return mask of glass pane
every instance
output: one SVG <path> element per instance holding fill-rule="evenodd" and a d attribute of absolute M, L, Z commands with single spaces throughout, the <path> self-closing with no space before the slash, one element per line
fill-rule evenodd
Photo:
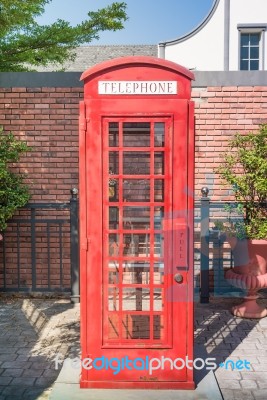
<path fill-rule="evenodd" d="M 154 266 L 154 284 L 164 284 L 164 263 L 155 263 Z"/>
<path fill-rule="evenodd" d="M 163 175 L 164 173 L 164 152 L 155 152 L 154 166 L 155 168 L 154 172 L 155 174 L 159 174 Z"/>
<path fill-rule="evenodd" d="M 156 315 L 154 316 L 153 325 L 153 339 L 163 339 L 164 332 L 163 315 Z"/>
<path fill-rule="evenodd" d="M 149 284 L 150 282 L 150 264 L 148 263 L 138 262 L 126 261 L 123 265 L 123 283 L 126 284 Z"/>
<path fill-rule="evenodd" d="M 250 44 L 251 46 L 255 45 L 259 45 L 260 35 L 261 34 L 250 34 Z"/>
<path fill-rule="evenodd" d="M 118 330 L 119 324 L 119 317 L 117 313 L 110 313 L 108 316 L 108 339 L 118 339 L 119 337 L 119 328 Z"/>
<path fill-rule="evenodd" d="M 144 152 L 124 152 L 123 155 L 123 172 L 124 174 L 133 175 L 149 175 L 150 173 L 150 153 Z"/>
<path fill-rule="evenodd" d="M 110 287 L 108 290 L 108 310 L 111 311 L 118 311 L 119 309 L 119 289 L 115 287 Z"/>
<path fill-rule="evenodd" d="M 123 146 L 126 147 L 150 147 L 150 123 L 128 122 L 130 123 L 123 123 Z"/>
<path fill-rule="evenodd" d="M 135 315 L 127 314 L 123 316 L 122 326 L 123 328 L 122 337 L 125 339 L 149 339 L 150 337 L 150 316 L 148 315 Z"/>
<path fill-rule="evenodd" d="M 150 253 L 150 234 L 137 233 L 131 234 L 123 234 L 123 255 L 126 257 L 149 257 Z M 163 234 L 157 233 L 154 238 L 154 257 L 163 257 Z M 118 250 L 114 241 L 112 244 L 113 254 L 109 254 L 116 256 Z"/>
<path fill-rule="evenodd" d="M 257 59 L 258 61 L 259 57 L 259 47 L 251 47 L 250 50 L 250 59 Z"/>
<path fill-rule="evenodd" d="M 163 242 L 164 239 L 162 234 L 157 234 L 155 235 L 154 244 L 154 257 L 163 257 L 164 253 L 164 249 Z"/>
<path fill-rule="evenodd" d="M 153 305 L 153 310 L 156 311 L 162 311 L 163 309 L 162 289 L 158 288 L 156 288 L 155 290 L 154 288 Z"/>
<path fill-rule="evenodd" d="M 163 225 L 164 211 L 164 207 L 155 207 L 154 210 L 154 229 L 158 229 L 159 230 L 163 229 Z"/>
<path fill-rule="evenodd" d="M 117 207 L 109 207 L 109 229 L 118 229 L 119 225 L 119 208 Z"/>
<path fill-rule="evenodd" d="M 245 46 L 243 45 L 248 46 L 249 44 L 249 34 L 241 34 L 241 46 Z"/>
<path fill-rule="evenodd" d="M 112 147 L 118 147 L 119 145 L 119 126 L 118 122 L 111 122 L 113 123 L 109 123 L 109 146 Z"/>
<path fill-rule="evenodd" d="M 133 202 L 142 202 L 149 201 L 150 199 L 150 184 L 149 180 L 142 179 L 142 180 L 137 179 L 137 180 L 128 179 L 123 181 L 123 199 L 124 201 Z"/>
<path fill-rule="evenodd" d="M 119 262 L 114 260 L 110 260 L 108 264 L 108 280 L 109 284 L 118 284 L 119 282 Z"/>
<path fill-rule="evenodd" d="M 148 207 L 124 207 L 123 210 L 123 228 L 126 229 L 135 229 L 133 230 L 142 229 L 149 229 L 150 225 L 150 208 Z"/>
<path fill-rule="evenodd" d="M 124 235 L 123 236 L 123 255 L 127 257 L 133 256 L 136 257 L 147 257 L 149 256 L 150 248 L 150 235 L 148 234 L 126 234 Z"/>
<path fill-rule="evenodd" d="M 155 202 L 162 202 L 164 198 L 164 181 L 162 180 L 155 180 L 155 189 L 154 198 Z"/>
<path fill-rule="evenodd" d="M 112 257 L 119 255 L 119 235 L 117 234 L 109 234 L 109 256 L 114 256 Z"/>
<path fill-rule="evenodd" d="M 119 185 L 119 180 L 111 177 L 109 179 L 109 189 L 108 187 L 109 193 L 109 201 L 111 202 L 115 202 L 119 201 L 119 189 L 118 191 Z"/>
<path fill-rule="evenodd" d="M 250 62 L 250 70 L 259 70 L 259 62 L 258 60 L 254 60 Z"/>
<path fill-rule="evenodd" d="M 149 311 L 150 309 L 150 289 L 146 288 L 123 288 L 122 307 L 123 310 L 140 311 Z"/>
<path fill-rule="evenodd" d="M 155 123 L 154 128 L 155 134 L 155 147 L 164 147 L 165 141 L 165 124 L 161 122 L 159 123 Z"/>
<path fill-rule="evenodd" d="M 246 60 L 241 60 L 240 69 L 243 70 L 248 70 L 249 64 L 248 60 L 244 61 Z"/>
<path fill-rule="evenodd" d="M 249 47 L 241 47 L 241 59 L 248 59 L 249 57 Z"/>
<path fill-rule="evenodd" d="M 115 174 L 119 174 L 119 152 L 117 151 L 113 151 L 115 152 L 109 152 L 109 173 L 110 175 Z"/>

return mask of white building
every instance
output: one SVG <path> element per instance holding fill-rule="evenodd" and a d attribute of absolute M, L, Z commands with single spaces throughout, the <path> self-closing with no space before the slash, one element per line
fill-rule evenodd
<path fill-rule="evenodd" d="M 209 13 L 202 23 L 189 33 L 174 40 L 163 42 L 159 44 L 159 57 L 176 62 L 190 69 L 195 69 L 201 71 L 228 71 L 251 70 L 267 70 L 267 42 L 266 38 L 267 20 L 267 0 L 214 0 L 212 7 Z"/>

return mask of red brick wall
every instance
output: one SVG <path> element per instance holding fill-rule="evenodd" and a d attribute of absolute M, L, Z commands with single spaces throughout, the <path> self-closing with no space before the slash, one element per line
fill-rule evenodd
<path fill-rule="evenodd" d="M 17 136 L 27 141 L 32 148 L 31 152 L 21 160 L 20 170 L 27 173 L 26 181 L 30 187 L 32 197 L 30 202 L 64 202 L 70 199 L 70 189 L 78 186 L 78 112 L 79 102 L 83 95 L 83 90 L 79 88 L 46 88 L 14 88 L 6 89 L 0 88 L 0 123 L 6 132 L 11 131 Z M 50 282 L 51 289 L 66 289 L 70 287 L 70 243 L 69 224 L 62 224 L 62 244 L 59 238 L 59 228 L 57 224 L 50 223 L 50 237 L 47 236 L 47 225 L 39 222 L 36 226 L 35 260 L 36 280 L 36 290 L 47 288 Z M 20 290 L 30 288 L 32 284 L 31 228 L 29 210 L 18 213 L 30 222 L 20 225 L 18 242 L 17 224 L 9 224 L 5 237 L 5 255 L 3 247 L 0 242 L 0 288 L 4 286 L 4 279 L 6 285 L 10 290 L 15 289 L 20 285 Z M 45 218 L 54 219 L 56 213 L 58 218 L 64 219 L 69 218 L 69 211 L 63 211 L 37 210 L 36 217 L 40 219 Z M 64 267 L 61 275 L 62 281 L 60 285 L 60 266 Z M 5 275 L 3 258 L 5 258 Z"/>
<path fill-rule="evenodd" d="M 33 149 L 31 153 L 22 160 L 21 167 L 28 175 L 27 181 L 31 187 L 32 201 L 64 201 L 69 199 L 71 188 L 78 185 L 78 105 L 83 96 L 83 88 L 13 88 L 8 89 L 0 88 L 0 123 L 6 131 L 11 131 L 18 136 L 26 140 Z M 260 123 L 267 123 L 267 86 L 265 87 L 214 87 L 193 89 L 192 97 L 195 102 L 196 128 L 196 196 L 200 195 L 200 188 L 206 185 L 213 189 L 211 195 L 214 200 L 219 200 L 227 195 L 226 189 L 222 188 L 214 175 L 214 169 L 220 161 L 220 154 L 226 150 L 228 139 L 237 131 L 244 132 L 258 129 Z"/>
<path fill-rule="evenodd" d="M 11 131 L 16 135 L 26 140 L 32 148 L 31 153 L 22 159 L 21 168 L 28 174 L 27 183 L 31 186 L 32 201 L 44 202 L 65 201 L 70 198 L 70 189 L 78 184 L 78 112 L 79 102 L 83 95 L 82 88 L 18 88 L 6 89 L 0 88 L 0 123 L 6 131 Z"/>
<path fill-rule="evenodd" d="M 6 131 L 11 131 L 16 135 L 26 140 L 33 149 L 29 155 L 23 158 L 21 165 L 21 170 L 27 172 L 27 181 L 31 188 L 32 202 L 60 202 L 69 200 L 71 188 L 78 186 L 78 105 L 83 96 L 83 88 L 0 88 L 0 123 Z M 260 123 L 267 123 L 267 87 L 214 87 L 193 89 L 192 97 L 195 102 L 196 128 L 196 199 L 201 198 L 200 188 L 207 185 L 210 189 L 210 199 L 226 201 L 229 197 L 228 189 L 223 188 L 214 174 L 214 169 L 220 161 L 219 154 L 225 152 L 228 140 L 236 131 L 245 132 L 258 129 Z M 10 245 L 7 251 L 6 256 L 8 267 L 8 284 L 16 286 L 17 259 L 15 255 L 16 251 L 16 237 L 11 234 Z M 21 266 L 21 284 L 26 287 L 31 285 L 31 270 L 27 256 L 29 252 L 28 239 L 24 237 L 25 265 Z M 64 287 L 70 287 L 69 236 L 65 234 L 64 245 L 64 272 L 63 277 Z M 40 262 L 37 258 L 38 286 L 46 285 L 46 275 L 45 271 L 47 260 L 41 256 L 45 249 L 40 249 Z M 52 272 L 54 288 L 58 286 L 58 260 L 56 254 L 52 261 L 54 268 Z M 3 280 L 3 272 L 0 265 L 0 288 Z M 57 248 L 56 238 L 53 247 Z"/>
<path fill-rule="evenodd" d="M 254 131 L 258 129 L 260 124 L 267 123 L 267 87 L 240 87 L 233 86 L 229 87 L 213 87 L 193 89 L 192 93 L 192 97 L 195 102 L 196 137 L 195 160 L 195 194 L 197 201 L 201 196 L 201 188 L 206 185 L 210 190 L 209 196 L 212 202 L 233 200 L 230 188 L 223 185 L 219 178 L 215 173 L 215 169 L 221 161 L 220 154 L 224 153 L 227 149 L 227 141 L 237 132 L 244 133 L 250 131 Z M 222 288 L 225 283 L 223 282 L 222 275 L 218 276 L 218 257 L 224 257 L 224 267 L 229 267 L 230 252 L 226 242 L 219 255 L 218 250 L 210 246 L 210 267 L 214 271 L 210 271 L 210 288 L 214 287 L 217 291 L 219 284 Z M 223 215 L 223 203 L 222 205 L 211 209 L 210 212 L 211 222 Z M 195 273 L 196 285 L 199 286 L 199 254 L 196 250 L 195 269 Z M 199 226 L 197 225 L 195 233 L 195 249 L 199 249 L 200 247 Z M 199 216 L 199 210 L 196 210 L 196 216 Z"/>
<path fill-rule="evenodd" d="M 21 167 L 28 175 L 27 182 L 31 185 L 32 201 L 64 201 L 69 199 L 71 188 L 78 185 L 78 109 L 79 101 L 83 96 L 82 88 L 18 88 L 6 89 L 0 88 L 0 107 L 1 111 L 0 124 L 7 130 L 26 140 L 33 149 L 31 153 L 22 160 Z M 195 102 L 196 128 L 196 196 L 200 195 L 200 188 L 206 185 L 213 189 L 211 194 L 214 200 L 219 200 L 227 195 L 226 189 L 222 188 L 214 174 L 214 169 L 220 161 L 220 154 L 226 150 L 228 139 L 237 131 L 244 132 L 258 129 L 260 123 L 267 123 L 267 86 L 265 87 L 214 87 L 193 89 L 192 97 Z"/>
<path fill-rule="evenodd" d="M 260 124 L 267 123 L 267 86 L 265 87 L 211 87 L 200 89 L 193 89 L 192 93 L 192 97 L 195 102 L 196 130 L 196 150 L 195 154 L 196 170 L 195 168 L 196 180 L 195 189 L 196 197 L 200 197 L 200 188 L 207 185 L 211 190 L 210 195 L 213 201 L 226 201 L 229 197 L 229 190 L 221 185 L 219 179 L 214 175 L 214 170 L 220 162 L 220 154 L 227 150 L 227 141 L 232 137 L 235 132 L 245 132 L 257 130 Z"/>

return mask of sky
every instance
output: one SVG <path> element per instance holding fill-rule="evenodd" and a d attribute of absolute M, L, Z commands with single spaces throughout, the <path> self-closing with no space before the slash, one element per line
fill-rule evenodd
<path fill-rule="evenodd" d="M 127 7 L 127 13 L 129 20 L 124 24 L 125 28 L 123 30 L 115 32 L 104 32 L 100 34 L 100 39 L 89 44 L 98 45 L 141 44 L 157 44 L 162 41 L 166 41 L 175 39 L 189 32 L 198 25 L 207 15 L 212 6 L 214 0 L 125 0 Z M 60 18 L 69 21 L 71 25 L 75 25 L 86 19 L 88 11 L 95 11 L 112 3 L 112 0 L 53 0 L 46 7 L 45 13 L 37 19 L 39 24 L 49 24 Z"/>

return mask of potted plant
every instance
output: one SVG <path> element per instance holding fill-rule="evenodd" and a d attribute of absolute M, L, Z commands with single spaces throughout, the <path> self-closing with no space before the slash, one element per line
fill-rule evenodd
<path fill-rule="evenodd" d="M 259 318 L 267 315 L 267 310 L 259 306 L 256 301 L 257 297 L 257 292 L 260 288 L 267 287 L 267 192 L 267 125 L 262 125 L 256 133 L 251 132 L 246 134 L 237 133 L 229 142 L 229 150 L 222 155 L 222 161 L 216 171 L 227 185 L 231 186 L 236 203 L 225 206 L 228 212 L 228 218 L 226 222 L 217 222 L 216 227 L 224 231 L 233 253 L 234 261 L 234 268 L 226 273 L 226 277 L 233 285 L 248 291 L 245 302 L 238 306 L 232 308 L 233 315 L 250 318 Z"/>
<path fill-rule="evenodd" d="M 21 155 L 30 150 L 26 142 L 21 140 L 16 139 L 12 133 L 6 134 L 3 132 L 3 128 L 0 128 L 0 240 L 4 239 L 3 238 L 2 232 L 7 228 L 7 220 L 10 219 L 18 208 L 24 206 L 28 201 L 30 197 L 28 187 L 23 182 L 24 175 L 18 172 L 15 172 L 13 168 L 19 160 Z"/>

